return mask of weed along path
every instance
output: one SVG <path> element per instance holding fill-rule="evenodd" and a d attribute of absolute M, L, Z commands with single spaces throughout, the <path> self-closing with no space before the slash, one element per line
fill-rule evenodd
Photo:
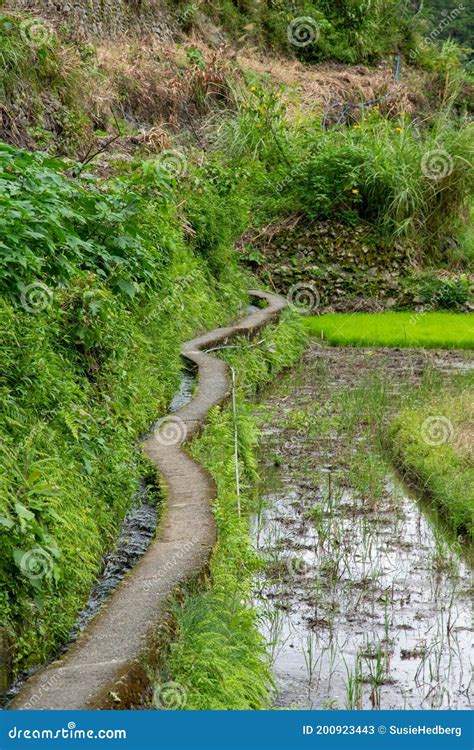
<path fill-rule="evenodd" d="M 265 308 L 256 310 L 236 325 L 214 330 L 184 344 L 181 355 L 198 370 L 198 391 L 191 401 L 160 421 L 144 445 L 146 453 L 156 466 L 165 484 L 167 500 L 156 538 L 136 566 L 123 580 L 76 642 L 63 657 L 32 677 L 9 705 L 13 709 L 40 709 L 127 708 L 140 702 L 141 695 L 150 686 L 141 659 L 146 654 L 153 632 L 165 614 L 168 597 L 181 582 L 200 573 L 208 561 L 216 536 L 212 507 L 216 494 L 214 482 L 205 470 L 181 447 L 198 433 L 211 407 L 223 402 L 231 393 L 231 379 L 227 364 L 207 352 L 235 335 L 251 336 L 277 317 L 286 304 L 285 300 L 274 295 L 252 290 L 251 295 L 267 303 Z"/>
<path fill-rule="evenodd" d="M 468 708 L 472 633 L 471 609 L 472 581 L 465 552 L 459 540 L 453 540 L 423 502 L 412 496 L 394 473 L 372 428 L 383 422 L 410 389 L 432 388 L 471 366 L 468 353 L 412 350 L 387 350 L 321 347 L 312 343 L 300 367 L 273 385 L 257 408 L 263 431 L 261 458 L 263 507 L 254 520 L 253 537 L 266 562 L 255 584 L 262 614 L 262 630 L 270 646 L 277 683 L 276 706 L 311 708 L 455 709 Z"/>

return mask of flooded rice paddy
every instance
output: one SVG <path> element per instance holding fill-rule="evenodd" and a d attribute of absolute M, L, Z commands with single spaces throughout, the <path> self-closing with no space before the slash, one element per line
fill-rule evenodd
<path fill-rule="evenodd" d="M 261 465 L 263 505 L 253 524 L 254 539 L 265 560 L 265 569 L 256 582 L 256 597 L 262 613 L 261 628 L 269 644 L 277 686 L 274 706 L 302 708 L 460 709 L 469 707 L 472 651 L 472 581 L 469 564 L 461 543 L 448 537 L 437 518 L 404 485 L 387 462 L 367 426 L 370 416 L 386 413 L 408 389 L 417 386 L 429 372 L 442 379 L 471 366 L 468 355 L 462 353 L 320 348 L 313 344 L 300 367 L 273 385 L 257 407 L 262 429 Z"/>

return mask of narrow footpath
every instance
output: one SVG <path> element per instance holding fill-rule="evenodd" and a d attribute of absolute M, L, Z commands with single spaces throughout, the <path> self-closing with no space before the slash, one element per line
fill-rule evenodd
<path fill-rule="evenodd" d="M 30 678 L 9 706 L 10 709 L 88 709 L 127 708 L 139 702 L 149 683 L 143 664 L 153 634 L 165 615 L 169 597 L 179 584 L 201 572 L 207 564 L 216 540 L 216 530 L 211 506 L 216 497 L 216 486 L 208 472 L 188 454 L 183 446 L 199 433 L 210 409 L 223 402 L 231 393 L 231 377 L 227 364 L 205 352 L 237 335 L 250 337 L 276 318 L 286 306 L 286 301 L 275 295 L 251 290 L 250 295 L 268 303 L 265 308 L 252 313 L 235 325 L 216 329 L 185 343 L 181 349 L 182 356 L 198 369 L 198 391 L 191 402 L 159 422 L 154 432 L 144 443 L 144 450 L 156 466 L 166 488 L 166 502 L 156 538 L 136 566 L 123 580 L 76 642 L 64 656 Z"/>

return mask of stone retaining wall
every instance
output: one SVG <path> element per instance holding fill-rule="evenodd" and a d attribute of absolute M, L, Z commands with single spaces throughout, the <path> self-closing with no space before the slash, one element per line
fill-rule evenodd
<path fill-rule="evenodd" d="M 173 31 L 177 25 L 177 19 L 162 0 L 62 0 L 5 0 L 2 8 L 12 11 L 27 12 L 57 24 L 64 24 L 69 31 L 76 36 L 87 38 L 102 38 L 111 37 L 129 32 L 154 34 L 164 39 L 172 37 Z"/>

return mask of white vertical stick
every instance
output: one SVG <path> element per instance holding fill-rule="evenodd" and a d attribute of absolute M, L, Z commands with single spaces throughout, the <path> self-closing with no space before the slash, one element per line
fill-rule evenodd
<path fill-rule="evenodd" d="M 236 485 L 237 502 L 238 516 L 241 517 L 240 488 L 239 462 L 238 451 L 238 427 L 237 420 L 236 397 L 235 372 L 234 368 L 231 366 L 232 378 L 232 401 L 234 425 L 234 455 L 235 463 Z"/>

